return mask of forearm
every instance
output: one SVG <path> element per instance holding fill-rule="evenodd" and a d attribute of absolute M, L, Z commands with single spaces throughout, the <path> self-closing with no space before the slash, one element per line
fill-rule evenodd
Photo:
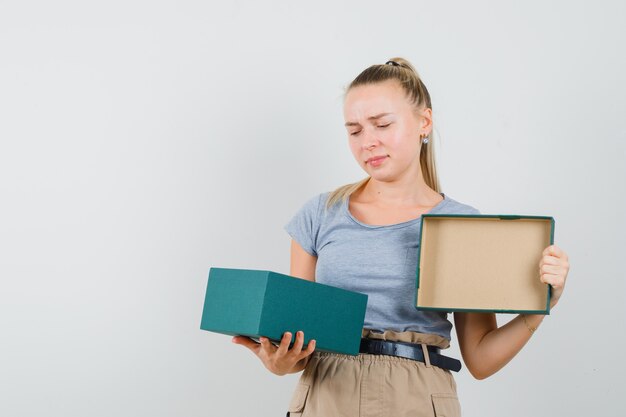
<path fill-rule="evenodd" d="M 480 379 L 486 378 L 492 375 L 503 367 L 521 350 L 531 337 L 534 331 L 541 323 L 545 316 L 541 315 L 525 315 L 526 323 L 523 315 L 519 315 L 508 323 L 487 333 L 476 346 L 472 356 L 476 358 L 475 365 L 474 376 Z"/>

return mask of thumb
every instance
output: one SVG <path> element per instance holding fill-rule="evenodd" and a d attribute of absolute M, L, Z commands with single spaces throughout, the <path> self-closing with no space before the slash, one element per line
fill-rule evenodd
<path fill-rule="evenodd" d="M 260 345 L 259 344 L 248 337 L 242 336 L 234 336 L 232 340 L 233 343 L 244 346 L 245 347 L 256 353 Z"/>

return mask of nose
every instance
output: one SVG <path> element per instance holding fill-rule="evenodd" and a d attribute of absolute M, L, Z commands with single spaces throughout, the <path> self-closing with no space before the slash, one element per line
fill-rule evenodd
<path fill-rule="evenodd" d="M 372 133 L 368 131 L 364 131 L 362 137 L 361 148 L 364 150 L 371 150 L 375 148 L 378 144 L 379 142 L 376 136 Z"/>

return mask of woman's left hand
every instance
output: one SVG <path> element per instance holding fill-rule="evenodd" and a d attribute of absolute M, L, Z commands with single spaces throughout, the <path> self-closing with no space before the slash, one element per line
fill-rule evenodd
<path fill-rule="evenodd" d="M 567 254 L 561 249 L 555 245 L 551 245 L 544 250 L 539 264 L 540 276 L 541 282 L 548 284 L 552 286 L 552 294 L 550 303 L 550 307 L 553 308 L 557 303 L 563 292 L 569 268 L 569 262 Z"/>

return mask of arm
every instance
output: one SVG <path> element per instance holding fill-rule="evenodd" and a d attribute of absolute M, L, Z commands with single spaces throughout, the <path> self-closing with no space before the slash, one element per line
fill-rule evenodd
<path fill-rule="evenodd" d="M 463 359 L 470 373 L 477 379 L 484 379 L 492 375 L 503 367 L 518 353 L 531 337 L 532 333 L 528 326 L 536 329 L 543 320 L 544 315 L 526 315 L 527 326 L 524 322 L 524 318 L 520 315 L 502 327 L 498 328 L 495 313 L 454 313 L 455 325 L 460 348 Z"/>
<path fill-rule="evenodd" d="M 315 281 L 315 273 L 317 257 L 311 255 L 304 250 L 293 238 L 291 241 L 291 252 L 290 271 L 290 275 L 296 277 L 311 281 Z M 296 373 L 305 369 L 312 355 L 308 355 L 297 363 L 292 373 Z"/>
<path fill-rule="evenodd" d="M 296 241 L 292 239 L 291 246 L 290 275 L 296 277 L 311 281 L 315 281 L 315 273 L 317 257 L 311 255 L 304 250 Z"/>
<path fill-rule="evenodd" d="M 454 313 L 455 325 L 460 348 L 463 359 L 470 373 L 477 379 L 487 378 L 505 366 L 522 348 L 528 341 L 534 331 L 544 319 L 544 315 L 520 315 L 502 327 L 498 328 L 494 313 Z M 544 250 L 539 266 L 541 282 L 552 285 L 553 290 L 551 302 L 551 308 L 556 305 L 563 291 L 569 267 L 568 256 L 560 249 L 553 245 Z"/>

